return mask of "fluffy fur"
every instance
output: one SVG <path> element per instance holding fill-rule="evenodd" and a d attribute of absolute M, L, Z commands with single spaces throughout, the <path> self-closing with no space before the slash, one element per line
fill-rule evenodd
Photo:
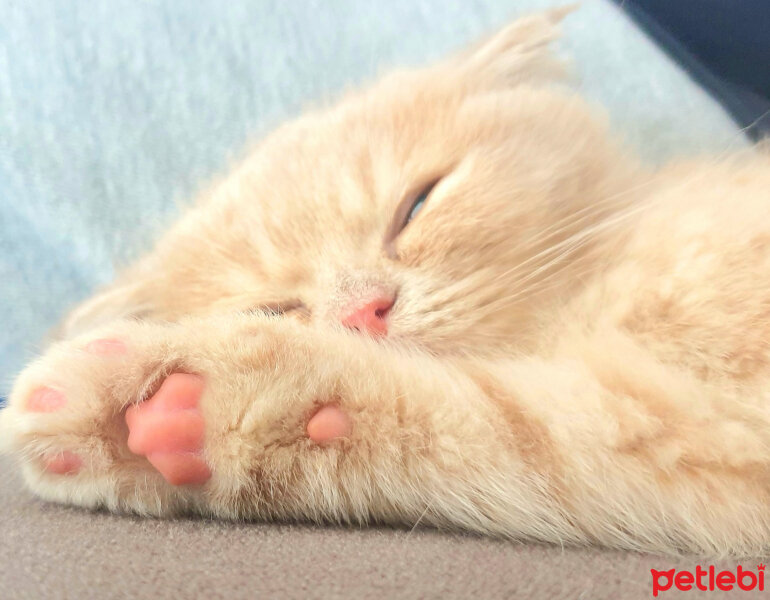
<path fill-rule="evenodd" d="M 351 523 L 429 524 L 515 538 L 671 552 L 756 554 L 770 544 L 770 224 L 770 159 L 760 153 L 683 163 L 648 173 L 614 143 L 594 110 L 557 82 L 559 68 L 546 51 L 563 13 L 552 12 L 518 21 L 474 49 L 430 68 L 395 73 L 329 109 L 309 114 L 278 129 L 184 216 L 148 256 L 65 320 L 62 339 L 21 374 L 0 420 L 3 445 L 22 459 L 26 482 L 42 498 L 157 516 L 194 512 L 226 518 L 290 519 Z M 148 397 L 165 375 L 178 370 L 204 375 L 205 456 L 214 475 L 203 487 L 172 487 L 125 445 L 124 408 Z M 397 293 L 386 339 L 373 339 L 339 326 L 341 310 L 374 289 Z M 333 401 L 352 417 L 353 434 L 326 446 L 314 445 L 304 429 L 314 408 Z M 387 250 L 384 236 L 404 195 L 440 177 L 425 206 Z M 85 470 L 73 477 L 52 476 L 40 469 L 40 455 L 67 448 L 89 456 Z M 24 401 L 40 384 L 67 391 L 68 408 L 51 414 L 27 413 Z M 82 350 L 89 339 L 120 338 L 130 348 L 127 356 L 99 357 Z M 304 306 L 277 316 L 259 308 L 296 300 Z"/>

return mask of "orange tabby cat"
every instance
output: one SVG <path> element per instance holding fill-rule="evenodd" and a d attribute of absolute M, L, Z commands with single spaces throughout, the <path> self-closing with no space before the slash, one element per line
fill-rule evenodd
<path fill-rule="evenodd" d="M 430 524 L 516 538 L 672 552 L 753 554 L 769 547 L 770 532 L 770 160 L 757 153 L 726 160 L 691 162 L 649 174 L 612 143 L 601 121 L 582 100 L 553 82 L 560 70 L 546 50 L 563 13 L 553 12 L 520 20 L 466 54 L 425 69 L 395 73 L 328 110 L 309 114 L 278 129 L 175 226 L 149 255 L 66 320 L 63 338 L 21 374 L 0 420 L 0 436 L 6 450 L 20 456 L 27 484 L 44 499 L 158 516 L 192 512 L 226 518 L 289 519 L 350 523 Z"/>

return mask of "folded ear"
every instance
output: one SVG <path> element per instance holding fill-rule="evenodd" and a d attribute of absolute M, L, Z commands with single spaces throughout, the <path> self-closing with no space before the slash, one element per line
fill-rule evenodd
<path fill-rule="evenodd" d="M 452 61 L 452 67 L 460 70 L 460 76 L 473 85 L 494 88 L 509 87 L 524 81 L 540 80 L 544 81 L 564 78 L 565 73 L 564 66 L 553 54 L 549 45 L 560 36 L 560 23 L 564 17 L 576 9 L 578 5 L 569 5 L 518 19 L 487 39 L 472 46 Z"/>
<path fill-rule="evenodd" d="M 127 277 L 105 288 L 83 302 L 70 312 L 55 330 L 49 333 L 55 339 L 70 338 L 115 320 L 126 318 L 140 318 L 152 312 L 153 308 L 152 297 L 152 283 L 149 278 Z"/>

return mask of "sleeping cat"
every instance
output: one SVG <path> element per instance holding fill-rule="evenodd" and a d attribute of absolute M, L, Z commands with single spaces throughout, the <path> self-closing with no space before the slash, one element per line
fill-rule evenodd
<path fill-rule="evenodd" d="M 429 68 L 398 72 L 326 109 L 281 126 L 177 223 L 148 255 L 65 320 L 60 340 L 20 375 L 0 420 L 2 446 L 21 459 L 27 485 L 43 499 L 148 515 L 195 513 L 225 518 L 353 523 L 427 524 L 513 538 L 670 552 L 760 553 L 770 545 L 770 159 L 760 153 L 683 163 L 650 173 L 613 142 L 596 112 L 558 82 L 561 70 L 547 50 L 565 10 L 521 19 L 473 49 Z"/>

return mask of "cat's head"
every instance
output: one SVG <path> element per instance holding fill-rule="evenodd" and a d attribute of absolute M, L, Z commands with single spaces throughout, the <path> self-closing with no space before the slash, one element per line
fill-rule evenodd
<path fill-rule="evenodd" d="M 174 319 L 182 315 L 265 309 L 317 325 L 347 326 L 369 334 L 421 345 L 435 352 L 479 352 L 527 342 L 538 325 L 538 313 L 569 292 L 586 269 L 579 259 L 590 246 L 578 235 L 608 213 L 610 198 L 620 184 L 614 148 L 607 142 L 605 132 L 578 98 L 554 85 L 559 68 L 547 49 L 563 13 L 557 11 L 520 20 L 465 53 L 429 68 L 394 73 L 363 92 L 353 93 L 331 109 L 310 113 L 278 129 L 161 241 L 158 250 L 114 288 L 73 314 L 72 325 L 94 316 L 119 312 Z"/>

